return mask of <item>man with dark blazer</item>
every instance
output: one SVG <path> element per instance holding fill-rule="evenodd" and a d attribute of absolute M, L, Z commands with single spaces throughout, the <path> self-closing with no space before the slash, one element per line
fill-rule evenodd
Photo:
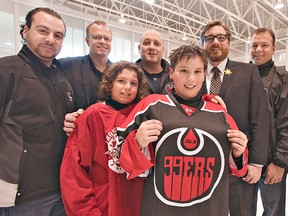
<path fill-rule="evenodd" d="M 207 54 L 209 61 L 206 77 L 206 82 L 203 86 L 203 93 L 209 93 L 211 88 L 212 78 L 215 70 L 211 71 L 213 67 L 217 67 L 220 71 L 221 86 L 219 95 L 224 101 L 227 107 L 228 112 L 235 120 L 240 130 L 245 133 L 249 141 L 248 145 L 249 151 L 249 162 L 247 174 L 244 178 L 238 178 L 234 176 L 230 176 L 229 196 L 229 208 L 231 216 L 252 216 L 252 208 L 253 186 L 260 179 L 262 167 L 267 164 L 267 158 L 269 135 L 269 115 L 264 87 L 257 68 L 255 65 L 228 60 L 231 33 L 228 26 L 223 22 L 219 20 L 214 20 L 207 24 L 201 34 L 201 42 Z"/>
<path fill-rule="evenodd" d="M 65 79 L 69 82 L 73 89 L 74 93 L 75 112 L 66 114 L 64 124 L 66 134 L 69 135 L 72 131 L 75 126 L 74 122 L 79 115 L 82 114 L 85 109 L 98 101 L 98 87 L 102 77 L 104 71 L 112 62 L 107 58 L 111 51 L 112 31 L 104 21 L 96 20 L 88 25 L 86 28 L 86 35 L 85 40 L 89 48 L 89 54 L 84 56 L 76 57 L 72 57 L 64 58 L 59 60 L 62 68 L 61 70 Z"/>
<path fill-rule="evenodd" d="M 64 76 L 69 82 L 73 89 L 75 97 L 75 111 L 79 109 L 85 109 L 92 104 L 96 103 L 98 99 L 97 96 L 98 88 L 103 72 L 111 63 L 108 56 L 111 51 L 112 32 L 105 22 L 97 20 L 89 24 L 86 28 L 86 35 L 85 40 L 89 48 L 89 54 L 84 56 L 76 57 L 72 57 L 64 58 L 59 60 L 62 67 L 62 72 Z"/>

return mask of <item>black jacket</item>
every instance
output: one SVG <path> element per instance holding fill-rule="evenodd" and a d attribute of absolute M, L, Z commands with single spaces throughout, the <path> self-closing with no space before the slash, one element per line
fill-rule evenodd
<path fill-rule="evenodd" d="M 278 166 L 283 168 L 288 169 L 288 72 L 284 68 L 276 67 L 274 63 L 270 71 L 261 77 L 265 88 L 268 102 L 268 106 L 270 115 L 270 130 L 269 143 L 270 145 L 268 157 L 268 165 L 272 162 Z"/>
<path fill-rule="evenodd" d="M 52 66 L 48 68 L 24 45 L 22 49 L 17 56 L 13 56 L 5 57 L 0 59 L 0 135 L 0 180 L 0 190 L 3 185 L 2 190 L 9 190 L 6 183 L 12 184 L 16 187 L 16 191 L 8 191 L 17 196 L 16 200 L 16 204 L 41 198 L 59 191 L 59 171 L 66 140 L 66 136 L 63 130 L 63 120 L 66 113 L 72 111 L 73 107 L 73 92 L 71 87 L 67 81 L 63 79 L 57 69 Z M 5 195 L 0 192 L 1 196 Z"/>
<path fill-rule="evenodd" d="M 267 100 L 265 94 L 264 87 L 260 77 L 258 69 L 256 65 L 228 60 L 225 71 L 229 70 L 231 73 L 224 72 L 224 75 L 219 95 L 224 101 L 227 107 L 228 112 L 235 120 L 239 128 L 239 130 L 246 134 L 248 139 L 249 157 L 249 163 L 263 165 L 267 165 L 267 155 L 269 144 L 269 114 L 267 106 Z M 202 87 L 202 92 L 207 93 L 206 80 Z"/>
<path fill-rule="evenodd" d="M 92 104 L 96 103 L 98 100 L 98 95 L 97 95 L 100 82 L 103 74 L 95 67 L 89 55 L 84 55 L 86 56 L 64 58 L 59 60 L 61 66 L 61 70 L 65 78 L 69 82 L 73 89 L 75 97 L 74 96 L 75 104 L 75 111 L 81 108 L 85 109 Z M 111 63 L 108 59 L 107 63 L 108 67 Z"/>
<path fill-rule="evenodd" d="M 172 85 L 173 81 L 170 79 L 169 74 L 169 69 L 170 65 L 169 64 L 166 60 L 162 59 L 161 60 L 161 66 L 163 69 L 163 74 L 161 78 L 160 87 L 160 91 L 161 94 L 165 94 L 170 93 L 170 92 L 172 89 Z M 151 83 L 152 82 L 148 79 L 147 78 L 148 82 L 148 90 L 149 94 L 151 94 L 160 93 L 156 91 Z M 141 64 L 141 59 L 138 59 L 135 63 L 139 66 L 145 71 L 142 67 Z M 147 71 L 146 73 L 148 73 Z"/>

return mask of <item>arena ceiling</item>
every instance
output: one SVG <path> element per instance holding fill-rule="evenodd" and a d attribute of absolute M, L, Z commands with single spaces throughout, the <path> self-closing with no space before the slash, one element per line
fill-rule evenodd
<path fill-rule="evenodd" d="M 243 48 L 253 30 L 258 27 L 266 27 L 270 28 L 275 32 L 277 39 L 277 45 L 278 49 L 285 49 L 288 39 L 288 0 L 281 0 L 286 6 L 282 9 L 275 9 L 274 6 L 278 0 L 176 0 L 155 0 L 155 3 L 149 4 L 144 0 L 65 0 L 46 0 L 52 8 L 63 7 L 67 7 L 72 10 L 80 11 L 86 14 L 95 15 L 106 20 L 112 20 L 117 21 L 121 15 L 128 21 L 125 23 L 138 29 L 144 29 L 153 28 L 158 30 L 171 40 L 178 41 L 183 43 L 182 38 L 184 34 L 188 37 L 188 42 L 192 42 L 199 41 L 199 36 L 204 26 L 212 19 L 221 19 L 229 25 L 233 34 L 232 45 L 234 49 Z"/>

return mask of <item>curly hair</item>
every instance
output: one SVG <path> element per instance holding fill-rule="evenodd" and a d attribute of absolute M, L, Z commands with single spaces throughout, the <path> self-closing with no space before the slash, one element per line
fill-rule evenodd
<path fill-rule="evenodd" d="M 38 7 L 28 12 L 25 18 L 25 23 L 20 24 L 20 34 L 22 38 L 23 42 L 25 42 L 25 38 L 24 40 L 23 35 L 24 27 L 27 26 L 29 30 L 30 29 L 32 24 L 32 19 L 35 14 L 42 11 L 61 20 L 62 21 L 64 25 L 65 31 L 66 33 L 66 26 L 64 21 L 60 15 L 56 12 L 53 10 L 49 8 L 42 7 Z"/>
<path fill-rule="evenodd" d="M 184 57 L 188 57 L 188 59 L 191 57 L 199 56 L 202 60 L 204 64 L 204 68 L 206 71 L 208 62 L 206 52 L 200 46 L 193 44 L 191 45 L 183 45 L 171 51 L 169 57 L 171 68 L 174 70 L 178 62 Z"/>
<path fill-rule="evenodd" d="M 100 83 L 98 93 L 98 98 L 101 102 L 110 97 L 111 97 L 111 91 L 113 86 L 113 82 L 121 72 L 125 69 L 133 70 L 137 74 L 138 82 L 138 88 L 137 95 L 133 102 L 133 103 L 137 103 L 138 102 L 145 97 L 148 93 L 148 89 L 147 80 L 145 75 L 142 69 L 134 63 L 126 61 L 120 61 L 118 62 L 113 64 L 109 66 L 109 68 L 105 71 Z"/>

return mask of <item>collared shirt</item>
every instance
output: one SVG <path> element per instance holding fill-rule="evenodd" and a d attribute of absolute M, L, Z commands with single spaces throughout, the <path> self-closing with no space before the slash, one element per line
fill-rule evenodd
<path fill-rule="evenodd" d="M 210 88 L 211 82 L 213 75 L 212 68 L 216 66 L 211 65 L 211 63 L 208 63 L 206 79 L 207 91 L 208 92 L 210 92 Z M 226 70 L 226 66 L 227 64 L 228 58 L 225 58 L 224 61 L 223 61 L 218 65 L 217 66 L 220 71 L 220 74 L 221 82 L 223 81 L 224 73 L 225 68 Z"/>

